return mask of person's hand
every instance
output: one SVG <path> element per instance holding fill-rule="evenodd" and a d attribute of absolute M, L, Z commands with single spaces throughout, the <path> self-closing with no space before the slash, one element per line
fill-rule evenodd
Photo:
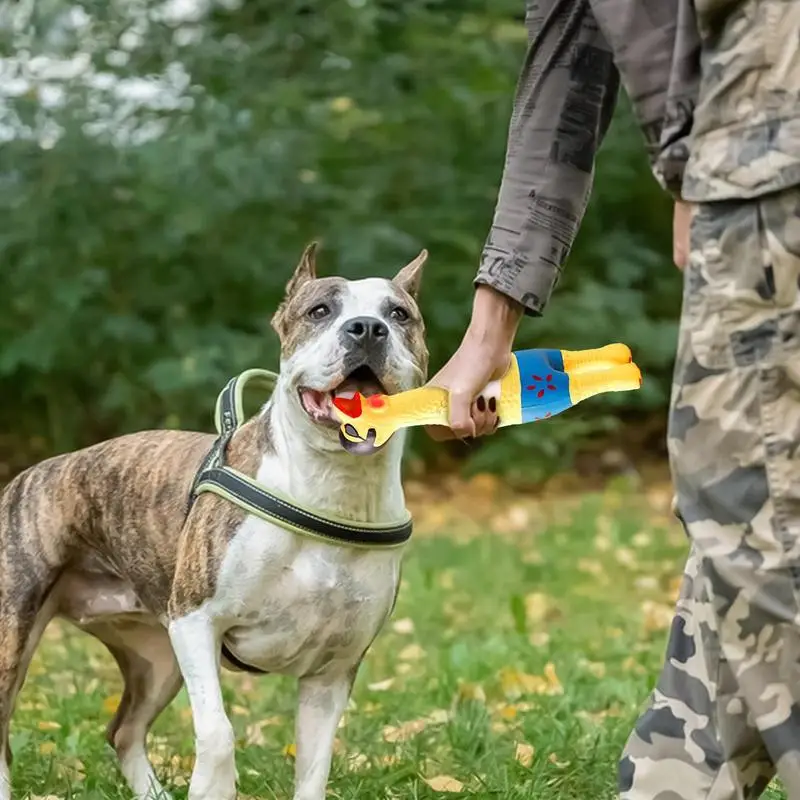
<path fill-rule="evenodd" d="M 673 260 L 675 264 L 679 269 L 683 270 L 688 262 L 690 247 L 690 236 L 692 205 L 684 201 L 676 200 L 674 205 L 673 222 Z"/>
<path fill-rule="evenodd" d="M 445 388 L 450 392 L 450 413 L 449 426 L 426 426 L 427 433 L 436 441 L 457 438 L 475 437 L 494 433 L 499 423 L 495 401 L 482 397 L 480 393 L 490 381 L 501 378 L 509 368 L 514 337 L 522 314 L 522 306 L 486 285 L 480 285 L 476 291 L 471 322 L 457 351 L 439 372 L 429 381 L 429 385 Z"/>

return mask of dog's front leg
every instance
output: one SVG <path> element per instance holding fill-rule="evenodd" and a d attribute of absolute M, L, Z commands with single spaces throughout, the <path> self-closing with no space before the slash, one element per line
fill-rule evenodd
<path fill-rule="evenodd" d="M 189 790 L 189 800 L 236 800 L 235 742 L 233 729 L 224 709 L 219 672 L 220 636 L 211 618 L 201 610 L 197 610 L 172 621 L 169 626 L 169 633 L 178 663 L 182 672 L 190 701 L 196 740 L 196 759 Z"/>
<path fill-rule="evenodd" d="M 353 683 L 353 673 L 347 672 L 331 675 L 318 675 L 301 678 L 299 682 L 299 703 L 296 724 L 296 756 L 294 800 L 324 800 L 330 770 L 336 731 L 346 707 Z"/>

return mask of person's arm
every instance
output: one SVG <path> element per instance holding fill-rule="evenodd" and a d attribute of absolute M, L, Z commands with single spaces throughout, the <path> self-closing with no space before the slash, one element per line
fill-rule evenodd
<path fill-rule="evenodd" d="M 497 428 L 497 414 L 478 393 L 491 380 L 502 375 L 509 363 L 514 337 L 523 314 L 541 315 L 571 247 L 586 208 L 592 183 L 595 155 L 612 118 L 620 81 L 610 48 L 593 16 L 588 0 L 529 0 L 526 18 L 529 46 L 517 86 L 508 137 L 507 154 L 494 219 L 475 282 L 476 290 L 470 323 L 458 351 L 430 383 L 450 390 L 450 428 L 428 428 L 433 439 L 484 435 Z"/>
<path fill-rule="evenodd" d="M 611 120 L 622 75 L 647 142 L 653 171 L 663 186 L 678 195 L 688 148 L 693 100 L 697 86 L 697 40 L 691 0 L 528 0 L 529 47 L 517 89 L 509 134 L 506 160 L 493 223 L 481 259 L 471 320 L 459 349 L 430 383 L 451 389 L 450 430 L 429 430 L 436 439 L 487 434 L 496 429 L 496 415 L 476 396 L 490 379 L 500 376 L 507 365 L 521 315 L 541 316 L 567 258 L 584 215 L 592 185 L 595 157 Z"/>
<path fill-rule="evenodd" d="M 611 120 L 621 78 L 643 132 L 653 173 L 663 187 L 679 198 L 699 81 L 699 42 L 692 0 L 529 0 L 526 18 L 530 44 L 517 89 L 509 134 L 506 161 L 492 227 L 483 251 L 476 285 L 487 284 L 522 305 L 529 315 L 541 314 L 557 281 L 581 223 L 591 188 L 595 156 Z"/>
<path fill-rule="evenodd" d="M 619 77 L 611 48 L 597 23 L 588 0 L 529 0 L 526 21 L 530 43 L 517 88 L 509 131 L 506 160 L 493 222 L 482 256 L 475 284 L 489 286 L 519 304 L 529 316 L 541 314 L 557 281 L 581 223 L 591 190 L 596 154 L 611 121 L 618 93 Z"/>

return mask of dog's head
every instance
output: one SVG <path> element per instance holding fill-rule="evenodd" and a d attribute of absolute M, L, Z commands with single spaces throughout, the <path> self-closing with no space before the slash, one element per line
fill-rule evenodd
<path fill-rule="evenodd" d="M 337 443 L 340 423 L 332 404 L 334 396 L 352 397 L 356 391 L 366 396 L 379 393 L 392 394 L 420 386 L 426 379 L 428 357 L 423 320 L 416 301 L 427 251 L 423 251 L 391 279 L 373 278 L 352 281 L 339 277 L 317 277 L 315 260 L 316 244 L 311 244 L 306 249 L 286 289 L 286 295 L 271 321 L 281 342 L 281 377 L 299 413 L 295 416 L 318 429 L 318 435 Z M 374 452 L 374 448 L 365 447 L 354 452 Z"/>

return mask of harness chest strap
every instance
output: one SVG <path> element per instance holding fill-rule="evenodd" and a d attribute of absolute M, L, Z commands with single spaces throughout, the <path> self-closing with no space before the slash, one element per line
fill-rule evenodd
<path fill-rule="evenodd" d="M 358 523 L 303 507 L 282 494 L 268 489 L 252 478 L 224 464 L 226 448 L 233 435 L 245 420 L 243 405 L 243 392 L 247 385 L 259 384 L 269 392 L 273 391 L 277 378 L 275 373 L 259 369 L 251 369 L 231 379 L 218 396 L 215 411 L 215 421 L 218 437 L 198 471 L 191 493 L 190 504 L 199 493 L 211 492 L 226 499 L 254 515 L 294 532 L 340 545 L 361 548 L 389 548 L 403 546 L 412 534 L 412 522 L 409 515 L 395 523 L 384 524 Z"/>

